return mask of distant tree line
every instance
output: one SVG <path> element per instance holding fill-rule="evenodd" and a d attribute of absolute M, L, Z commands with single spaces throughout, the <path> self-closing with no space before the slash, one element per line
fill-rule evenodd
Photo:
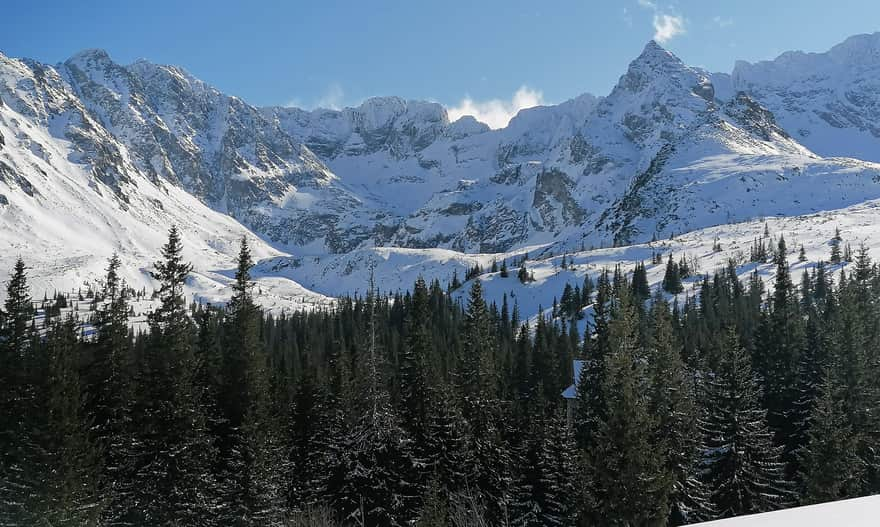
<path fill-rule="evenodd" d="M 158 285 L 147 332 L 134 333 L 130 325 L 132 290 L 120 277 L 120 260 L 114 255 L 95 295 L 94 338 L 83 338 L 73 312 L 61 305 L 44 330 L 36 325 L 24 261 L 14 265 L 0 324 L 0 525 L 529 525 L 675 525 L 880 492 L 880 272 L 863 247 L 837 277 L 821 262 L 793 283 L 782 237 L 775 248 L 776 270 L 771 294 L 756 273 L 741 283 L 734 264 L 696 280 L 696 292 L 680 304 L 648 286 L 644 264 L 631 273 L 610 269 L 564 290 L 549 317 L 539 316 L 530 326 L 505 295 L 500 305 L 485 302 L 479 277 L 472 278 L 466 303 L 458 302 L 436 281 L 417 280 L 409 293 L 380 294 L 371 282 L 367 295 L 339 299 L 332 308 L 274 316 L 260 310 L 250 275 L 253 262 L 246 240 L 242 240 L 231 300 L 225 306 L 187 305 L 183 289 L 192 267 L 183 260 L 180 234 L 173 228 L 153 272 Z M 572 359 L 584 360 L 577 397 L 568 412 L 560 393 L 572 383 Z M 682 267 L 670 258 L 664 284 L 681 291 Z"/>

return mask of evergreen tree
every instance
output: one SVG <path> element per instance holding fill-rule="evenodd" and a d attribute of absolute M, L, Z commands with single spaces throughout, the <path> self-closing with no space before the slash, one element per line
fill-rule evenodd
<path fill-rule="evenodd" d="M 100 469 L 100 456 L 99 449 L 91 433 L 91 420 L 87 417 L 85 408 L 86 394 L 79 376 L 80 358 L 77 337 L 77 323 L 71 316 L 51 327 L 38 362 L 42 379 L 38 386 L 40 407 L 32 434 L 39 445 L 37 457 L 41 475 L 34 502 L 29 505 L 30 522 L 34 524 L 75 526 L 96 524 L 104 502 L 98 491 L 98 481 Z"/>
<path fill-rule="evenodd" d="M 760 389 L 753 374 L 748 354 L 741 346 L 735 330 L 729 329 L 722 349 L 719 370 L 708 379 L 705 398 L 706 415 L 702 427 L 706 438 L 707 456 L 705 461 L 707 483 L 712 490 L 712 501 L 722 517 L 770 511 L 792 504 L 790 484 L 785 478 L 785 467 L 781 460 L 782 449 L 774 446 L 772 434 L 766 422 L 766 411 L 760 407 Z"/>
<path fill-rule="evenodd" d="M 411 303 L 408 314 L 406 342 L 401 360 L 399 380 L 401 407 L 401 419 L 404 427 L 418 442 L 425 436 L 428 407 L 427 385 L 428 381 L 428 362 L 433 355 L 431 337 L 429 333 L 429 293 L 427 285 L 423 278 L 419 277 L 414 285 Z"/>
<path fill-rule="evenodd" d="M 14 525 L 26 523 L 26 512 L 28 496 L 33 492 L 32 487 L 34 479 L 38 477 L 39 469 L 34 463 L 33 452 L 37 449 L 31 421 L 39 411 L 33 372 L 35 365 L 33 350 L 32 302 L 27 281 L 27 269 L 22 259 L 18 257 L 7 285 L 4 308 L 3 324 L 0 328 L 0 503 L 5 504 L 0 509 L 0 525 Z"/>
<path fill-rule="evenodd" d="M 139 430 L 135 490 L 131 500 L 143 505 L 135 522 L 159 524 L 176 522 L 209 524 L 213 518 L 216 490 L 210 462 L 215 455 L 212 441 L 208 435 L 202 405 L 201 388 L 195 384 L 199 367 L 194 353 L 191 336 L 195 333 L 183 294 L 184 284 L 193 267 L 183 261 L 180 235 L 176 227 L 171 227 L 168 241 L 161 250 L 163 259 L 155 264 L 153 276 L 159 283 L 158 299 L 160 304 L 148 317 L 150 332 L 138 381 L 140 391 L 135 413 L 136 424 Z"/>
<path fill-rule="evenodd" d="M 831 248 L 830 261 L 833 264 L 838 264 L 842 262 L 841 250 L 840 246 L 842 241 L 839 228 L 835 228 L 835 234 L 830 243 Z"/>
<path fill-rule="evenodd" d="M 655 419 L 648 413 L 648 400 L 645 388 L 644 356 L 639 348 L 637 313 L 625 294 L 621 299 L 611 326 L 611 351 L 606 362 L 606 371 L 602 386 L 607 407 L 607 416 L 599 421 L 594 449 L 587 452 L 588 465 L 587 473 L 591 480 L 592 501 L 598 505 L 590 514 L 595 523 L 610 525 L 640 525 L 668 517 L 671 473 L 666 469 L 664 460 L 651 446 L 651 433 L 657 426 Z"/>
<path fill-rule="evenodd" d="M 377 338 L 375 287 L 371 278 L 367 301 L 368 319 L 367 353 L 363 364 L 367 383 L 364 401 L 364 410 L 344 436 L 338 458 L 329 468 L 331 481 L 335 484 L 328 489 L 334 508 L 342 515 L 345 522 L 368 526 L 392 526 L 409 524 L 416 516 L 414 506 L 419 496 L 419 487 L 413 482 L 414 471 L 410 440 L 401 427 L 390 403 L 390 398 L 381 376 L 380 359 Z"/>
<path fill-rule="evenodd" d="M 672 255 L 670 254 L 662 283 L 662 288 L 667 292 L 671 294 L 677 294 L 683 291 L 680 268 L 673 260 Z"/>
<path fill-rule="evenodd" d="M 654 450 L 661 456 L 670 475 L 668 492 L 670 496 L 670 523 L 675 524 L 691 523 L 709 519 L 711 512 L 708 493 L 699 480 L 698 473 L 699 452 L 702 445 L 697 420 L 697 412 L 694 396 L 693 377 L 687 371 L 675 340 L 669 305 L 658 295 L 654 300 L 650 314 L 652 327 L 647 354 L 647 375 L 649 402 L 649 409 L 656 421 L 656 427 L 651 440 Z"/>
<path fill-rule="evenodd" d="M 834 370 L 826 368 L 824 384 L 809 421 L 806 447 L 799 453 L 802 469 L 803 491 L 801 497 L 802 502 L 808 504 L 837 500 L 857 496 L 859 492 L 862 464 L 857 454 L 858 440 L 847 420 L 842 394 Z"/>
<path fill-rule="evenodd" d="M 95 324 L 97 335 L 94 350 L 94 360 L 90 369 L 89 390 L 91 396 L 88 407 L 94 430 L 103 453 L 104 476 L 101 481 L 101 491 L 107 502 L 103 512 L 103 521 L 111 525 L 124 523 L 128 513 L 128 503 L 132 488 L 134 475 L 131 461 L 133 454 L 132 406 L 133 402 L 131 341 L 129 333 L 129 303 L 125 285 L 119 275 L 121 264 L 119 257 L 114 253 L 108 263 L 101 293 L 104 302 L 97 311 Z"/>
<path fill-rule="evenodd" d="M 796 291 L 790 276 L 786 255 L 786 247 L 784 238 L 780 236 L 778 243 L 775 282 L 770 312 L 765 319 L 767 337 L 760 340 L 756 354 L 757 367 L 764 379 L 764 404 L 768 411 L 768 423 L 777 434 L 778 442 L 785 446 L 785 459 L 789 462 L 794 462 L 794 452 L 802 446 L 795 441 L 798 436 L 797 420 L 794 416 L 799 398 L 798 379 L 797 374 L 801 357 L 805 347 L 805 330 Z"/>
<path fill-rule="evenodd" d="M 226 354 L 230 363 L 241 366 L 241 377 L 234 380 L 239 384 L 227 387 L 238 400 L 240 413 L 233 412 L 229 417 L 233 433 L 239 437 L 233 443 L 233 451 L 240 451 L 242 455 L 242 470 L 240 474 L 243 523 L 258 525 L 279 525 L 283 519 L 285 446 L 282 442 L 280 427 L 274 414 L 267 357 L 260 338 L 260 311 L 253 298 L 250 270 L 254 265 L 247 239 L 242 237 L 233 291 L 228 310 L 229 326 L 227 332 L 230 338 Z"/>
<path fill-rule="evenodd" d="M 635 268 L 633 272 L 631 286 L 633 298 L 637 301 L 643 302 L 651 297 L 651 290 L 647 278 L 647 273 L 646 268 L 643 262 L 640 262 Z"/>

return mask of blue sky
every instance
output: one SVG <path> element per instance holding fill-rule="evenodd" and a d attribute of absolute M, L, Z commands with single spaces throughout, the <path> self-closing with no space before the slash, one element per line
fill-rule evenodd
<path fill-rule="evenodd" d="M 351 105 L 373 95 L 400 95 L 407 98 L 435 100 L 460 111 L 468 101 L 474 112 L 486 112 L 486 119 L 500 119 L 518 107 L 563 101 L 583 92 L 605 95 L 652 36 L 688 63 L 717 71 L 729 71 L 738 58 L 752 61 L 771 58 L 788 49 L 823 51 L 850 35 L 880 30 L 880 2 L 873 0 L 747 0 L 730 1 L 588 0 L 352 1 L 164 1 L 139 2 L 92 0 L 85 2 L 25 0 L 4 0 L 0 20 L 0 51 L 10 56 L 27 57 L 54 64 L 83 48 L 104 47 L 117 62 L 128 63 L 140 58 L 179 65 L 225 92 L 239 96 L 256 105 L 291 104 L 306 107 Z"/>

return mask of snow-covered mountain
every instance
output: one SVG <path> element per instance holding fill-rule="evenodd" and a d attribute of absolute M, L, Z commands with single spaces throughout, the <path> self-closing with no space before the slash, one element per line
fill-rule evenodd
<path fill-rule="evenodd" d="M 824 53 L 785 52 L 774 60 L 756 63 L 738 62 L 732 74 L 721 82 L 730 86 L 734 90 L 747 92 L 764 106 L 773 112 L 780 124 L 799 142 L 817 154 L 828 157 L 852 157 L 880 163 L 880 58 L 880 33 L 853 36 Z"/>
<path fill-rule="evenodd" d="M 419 273 L 448 280 L 454 270 L 529 251 L 532 257 L 576 251 L 589 260 L 588 248 L 637 245 L 687 233 L 717 233 L 727 224 L 762 225 L 764 217 L 815 217 L 865 206 L 880 196 L 880 34 L 855 36 L 823 54 L 786 53 L 770 63 L 738 63 L 732 74 L 711 73 L 687 65 L 654 42 L 649 42 L 606 97 L 583 95 L 563 103 L 522 110 L 505 129 L 493 130 L 469 116 L 452 123 L 441 104 L 390 97 L 372 98 L 353 109 L 308 111 L 282 107 L 258 108 L 214 88 L 177 67 L 141 62 L 121 66 L 100 50 L 86 50 L 55 66 L 0 56 L 0 266 L 9 267 L 18 253 L 30 260 L 45 288 L 75 286 L 96 276 L 109 253 L 118 249 L 133 269 L 132 283 L 149 284 L 146 271 L 171 223 L 180 224 L 198 271 L 192 292 L 207 298 L 222 298 L 239 235 L 254 235 L 261 280 L 283 306 L 288 295 L 300 303 L 327 303 L 327 296 L 357 289 L 370 259 L 390 285 L 404 286 Z"/>

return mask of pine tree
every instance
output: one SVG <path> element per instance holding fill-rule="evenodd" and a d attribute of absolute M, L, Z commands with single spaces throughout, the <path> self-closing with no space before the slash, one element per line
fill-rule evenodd
<path fill-rule="evenodd" d="M 40 350 L 39 369 L 43 377 L 38 387 L 40 403 L 39 420 L 32 431 L 39 445 L 39 464 L 42 473 L 41 484 L 37 488 L 37 499 L 29 505 L 31 519 L 35 524 L 76 526 L 95 524 L 101 513 L 102 497 L 97 491 L 100 468 L 100 450 L 90 431 L 92 423 L 85 410 L 86 394 L 79 375 L 81 345 L 77 340 L 77 323 L 71 316 L 63 321 L 57 322 L 48 332 L 45 349 Z"/>
<path fill-rule="evenodd" d="M 735 330 L 730 328 L 724 341 L 719 369 L 711 375 L 707 382 L 705 401 L 706 414 L 702 426 L 706 439 L 706 482 L 712 490 L 712 499 L 721 517 L 769 511 L 789 506 L 793 501 L 789 483 L 785 478 L 785 467 L 781 460 L 782 448 L 774 446 L 772 434 L 766 422 L 766 411 L 760 407 L 761 394 L 752 370 L 748 354 L 740 344 Z"/>
<path fill-rule="evenodd" d="M 38 469 L 35 465 L 33 454 L 37 448 L 30 421 L 38 412 L 37 396 L 33 376 L 29 374 L 34 368 L 32 316 L 33 310 L 27 279 L 27 269 L 22 259 L 18 258 L 7 286 L 4 308 L 3 324 L 0 328 L 0 503 L 5 504 L 0 509 L 0 525 L 27 524 L 26 508 L 28 496 L 32 489 L 34 478 L 38 477 Z"/>
<path fill-rule="evenodd" d="M 419 277 L 414 285 L 410 309 L 408 313 L 406 342 L 401 360 L 399 377 L 402 424 L 417 442 L 425 436 L 428 407 L 427 385 L 428 381 L 428 361 L 433 355 L 431 337 L 429 333 L 429 294 L 427 285 L 423 278 Z"/>
<path fill-rule="evenodd" d="M 651 332 L 647 354 L 647 373 L 649 408 L 657 423 L 651 441 L 656 452 L 663 457 L 665 466 L 670 475 L 668 492 L 670 496 L 670 523 L 675 524 L 692 523 L 708 519 L 712 513 L 707 491 L 698 479 L 698 467 L 701 438 L 697 422 L 698 414 L 694 397 L 693 377 L 687 371 L 675 339 L 669 305 L 658 295 L 654 300 L 651 311 Z"/>
<path fill-rule="evenodd" d="M 153 275 L 160 285 L 158 296 L 160 304 L 148 317 L 150 332 L 139 374 L 135 424 L 139 430 L 135 490 L 131 499 L 136 503 L 144 504 L 137 521 L 156 524 L 174 521 L 189 523 L 211 523 L 217 486 L 210 466 L 215 454 L 203 411 L 201 387 L 195 385 L 199 367 L 194 353 L 191 336 L 195 333 L 183 294 L 184 284 L 193 267 L 183 261 L 180 235 L 176 227 L 171 227 L 168 241 L 162 248 L 162 260 L 156 263 Z"/>
<path fill-rule="evenodd" d="M 806 446 L 799 453 L 802 470 L 803 489 L 801 497 L 802 503 L 809 504 L 837 500 L 857 496 L 859 492 L 862 464 L 857 452 L 858 439 L 847 419 L 841 391 L 833 369 L 826 369 L 824 382 L 809 421 Z"/>
<path fill-rule="evenodd" d="M 606 360 L 606 371 L 602 386 L 608 414 L 598 422 L 595 448 L 587 453 L 588 464 L 587 473 L 592 480 L 591 496 L 597 507 L 591 514 L 593 521 L 600 524 L 635 525 L 646 524 L 658 518 L 666 518 L 669 513 L 669 490 L 672 476 L 665 466 L 665 460 L 651 447 L 652 431 L 656 429 L 656 421 L 648 411 L 648 399 L 645 388 L 644 357 L 639 345 L 637 312 L 626 294 L 619 299 L 615 317 L 611 325 L 611 351 Z"/>
<path fill-rule="evenodd" d="M 673 260 L 672 255 L 670 254 L 662 283 L 662 288 L 667 292 L 671 294 L 677 294 L 683 291 L 680 268 Z"/>
<path fill-rule="evenodd" d="M 94 361 L 91 367 L 88 390 L 91 395 L 88 407 L 96 435 L 103 452 L 104 476 L 101 481 L 101 491 L 107 503 L 103 513 L 103 521 L 111 525 L 124 522 L 129 508 L 127 504 L 133 486 L 132 445 L 134 440 L 131 419 L 132 406 L 134 394 L 131 381 L 132 369 L 131 342 L 129 334 L 129 304 L 125 285 L 119 275 L 121 264 L 119 257 L 115 252 L 109 260 L 101 293 L 104 302 L 97 311 L 95 324 L 97 335 L 94 350 Z"/>
<path fill-rule="evenodd" d="M 401 427 L 390 403 L 390 398 L 381 375 L 380 360 L 377 337 L 376 302 L 375 287 L 371 276 L 369 295 L 367 299 L 368 320 L 367 351 L 363 365 L 366 378 L 366 390 L 364 396 L 364 410 L 343 437 L 337 457 L 328 468 L 330 485 L 328 489 L 332 505 L 342 516 L 345 522 L 368 526 L 391 526 L 404 525 L 415 519 L 415 506 L 419 496 L 419 488 L 414 482 L 414 470 L 410 440 Z"/>
<path fill-rule="evenodd" d="M 239 401 L 238 413 L 232 413 L 229 418 L 233 433 L 237 438 L 232 449 L 242 453 L 242 470 L 240 474 L 243 523 L 258 525 L 276 525 L 281 523 L 283 518 L 285 463 L 286 456 L 278 422 L 274 414 L 267 357 L 260 338 L 260 311 L 253 298 L 250 270 L 254 265 L 247 239 L 242 237 L 233 289 L 233 294 L 228 307 L 228 330 L 229 340 L 226 355 L 232 365 L 241 366 L 241 377 L 233 380 L 239 384 L 226 387 Z"/>
<path fill-rule="evenodd" d="M 765 320 L 768 337 L 760 342 L 756 355 L 757 370 L 762 373 L 764 380 L 764 405 L 768 410 L 768 422 L 771 428 L 777 434 L 778 442 L 785 446 L 785 461 L 794 462 L 794 452 L 802 446 L 795 441 L 798 436 L 797 424 L 794 416 L 799 398 L 798 380 L 797 375 L 800 360 L 805 348 L 805 330 L 802 316 L 794 285 L 791 279 L 786 258 L 786 247 L 784 238 L 780 236 L 778 243 L 775 282 L 770 312 Z"/>

